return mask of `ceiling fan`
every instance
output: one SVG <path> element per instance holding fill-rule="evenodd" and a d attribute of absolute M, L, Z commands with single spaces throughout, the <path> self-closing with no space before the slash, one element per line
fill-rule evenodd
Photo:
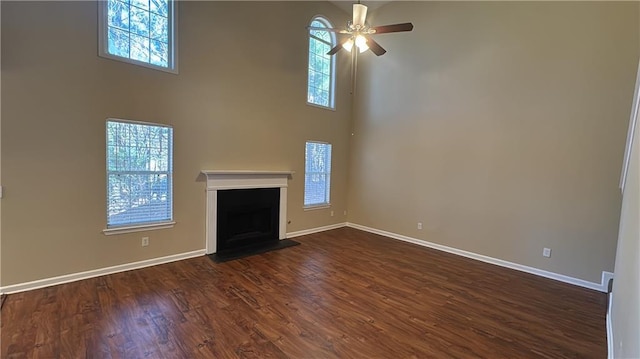
<path fill-rule="evenodd" d="M 353 17 L 352 21 L 348 21 L 345 29 L 318 27 L 307 26 L 307 30 L 312 30 L 333 32 L 344 37 L 337 42 L 339 43 L 328 52 L 327 55 L 334 55 L 343 49 L 352 53 L 352 93 L 355 89 L 355 74 L 357 66 L 357 54 L 364 52 L 369 49 L 376 55 L 380 56 L 386 53 L 386 50 L 370 37 L 378 34 L 413 31 L 413 24 L 409 22 L 387 25 L 375 26 L 371 26 L 366 23 L 367 7 L 359 2 L 353 5 Z M 359 50 L 357 51 L 352 51 L 354 46 Z"/>

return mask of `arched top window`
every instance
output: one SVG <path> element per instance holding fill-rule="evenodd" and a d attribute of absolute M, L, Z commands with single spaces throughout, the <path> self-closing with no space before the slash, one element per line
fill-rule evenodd
<path fill-rule="evenodd" d="M 326 55 L 336 44 L 335 33 L 315 29 L 311 29 L 309 33 L 308 87 L 307 98 L 307 103 L 319 106 L 334 109 L 335 67 L 335 61 L 334 56 Z M 318 16 L 311 21 L 310 26 L 318 28 L 330 28 L 334 26 L 325 18 Z"/>

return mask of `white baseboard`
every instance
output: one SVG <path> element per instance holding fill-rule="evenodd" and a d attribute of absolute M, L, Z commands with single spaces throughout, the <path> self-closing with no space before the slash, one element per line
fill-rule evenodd
<path fill-rule="evenodd" d="M 173 255 L 141 261 L 93 270 L 65 275 L 28 282 L 0 287 L 0 294 L 8 294 L 15 293 L 42 288 L 105 275 L 157 265 L 182 260 L 204 255 L 206 254 L 206 249 Z M 340 228 L 346 226 L 346 222 L 287 233 L 285 238 L 291 238 L 320 232 Z"/>
<path fill-rule="evenodd" d="M 287 233 L 285 238 L 292 238 L 339 228 L 349 227 L 434 249 L 478 260 L 484 262 L 529 273 L 579 286 L 604 292 L 608 292 L 608 281 L 615 274 L 603 271 L 600 284 L 579 279 L 555 273 L 474 253 L 402 235 L 348 222 L 335 224 Z M 205 249 L 194 251 L 125 264 L 82 272 L 0 287 L 0 294 L 8 294 L 26 291 L 105 275 L 157 265 L 205 255 Z M 607 319 L 608 331 L 610 324 L 610 317 L 608 314 Z"/>
<path fill-rule="evenodd" d="M 39 280 L 0 287 L 0 293 L 4 294 L 8 294 L 26 291 L 51 286 L 62 284 L 85 279 L 121 272 L 148 267 L 205 255 L 205 249 L 178 254 L 130 263 L 82 272 L 59 276 Z"/>
<path fill-rule="evenodd" d="M 345 221 L 341 223 L 319 227 L 303 230 L 292 232 L 290 232 L 286 234 L 286 238 L 292 238 L 310 234 L 331 230 L 344 227 L 348 225 Z"/>
<path fill-rule="evenodd" d="M 532 274 L 587 288 L 607 293 L 608 279 L 613 277 L 613 273 L 607 272 L 602 272 L 602 283 L 596 283 L 560 274 L 539 269 L 491 257 L 451 247 L 418 239 L 398 234 L 377 229 L 353 223 L 347 222 L 346 226 L 387 237 L 446 252 L 477 260 L 488 263 Z"/>
<path fill-rule="evenodd" d="M 607 359 L 614 359 L 614 346 L 613 331 L 611 319 L 611 309 L 613 298 L 613 292 L 608 293 L 608 306 L 606 316 L 607 345 L 608 352 Z"/>
<path fill-rule="evenodd" d="M 598 290 L 605 292 L 608 292 L 609 290 L 608 285 L 610 280 L 614 278 L 614 273 L 603 271 L 602 274 L 601 280 L 601 284 L 602 288 Z"/>

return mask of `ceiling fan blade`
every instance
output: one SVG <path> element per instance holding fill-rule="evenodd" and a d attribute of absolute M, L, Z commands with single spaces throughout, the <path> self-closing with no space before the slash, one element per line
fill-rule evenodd
<path fill-rule="evenodd" d="M 328 53 L 327 51 L 327 55 L 331 56 L 335 54 L 340 51 L 343 47 L 341 43 L 333 47 Z"/>
<path fill-rule="evenodd" d="M 307 26 L 306 28 L 309 30 L 323 31 L 340 33 L 344 33 L 345 31 L 344 29 L 332 28 L 319 27 Z"/>
<path fill-rule="evenodd" d="M 371 29 L 375 31 L 373 34 L 390 33 L 395 32 L 412 31 L 413 29 L 413 24 L 411 23 L 402 23 L 398 24 L 386 25 L 372 27 Z"/>
<path fill-rule="evenodd" d="M 380 56 L 386 53 L 387 51 L 377 43 L 377 42 L 370 38 L 367 38 L 367 46 L 369 46 L 369 48 L 375 55 Z"/>
<path fill-rule="evenodd" d="M 345 43 L 346 43 L 350 41 L 350 38 L 348 38 L 337 42 L 339 43 L 328 52 L 327 51 L 327 55 L 331 56 L 335 54 L 345 47 Z M 350 48 L 349 51 L 351 51 Z"/>
<path fill-rule="evenodd" d="M 352 24 L 355 26 L 359 25 L 362 27 L 364 27 L 367 11 L 367 6 L 360 4 L 353 4 L 353 19 Z"/>

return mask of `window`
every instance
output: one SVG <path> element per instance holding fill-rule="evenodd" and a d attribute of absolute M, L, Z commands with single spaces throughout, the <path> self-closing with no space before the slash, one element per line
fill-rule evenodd
<path fill-rule="evenodd" d="M 176 72 L 175 49 L 175 4 L 173 0 L 107 0 L 99 2 L 99 52 L 100 56 L 132 63 L 171 72 Z"/>
<path fill-rule="evenodd" d="M 327 143 L 315 142 L 310 141 L 306 142 L 305 159 L 305 180 L 304 203 L 304 207 L 327 206 L 330 204 L 330 188 L 331 166 L 331 155 L 332 145 Z"/>
<path fill-rule="evenodd" d="M 172 204 L 172 164 L 173 130 L 170 126 L 128 121 L 108 119 L 106 124 L 107 162 L 107 229 L 126 226 L 140 226 L 158 224 L 172 224 L 173 217 Z"/>
<path fill-rule="evenodd" d="M 334 109 L 335 62 L 334 56 L 326 55 L 336 43 L 335 34 L 327 31 L 317 30 L 311 29 L 309 36 L 309 52 L 308 75 L 308 83 L 307 102 L 311 104 Z M 321 17 L 315 17 L 309 26 L 324 28 L 332 27 L 331 23 L 327 20 Z"/>

